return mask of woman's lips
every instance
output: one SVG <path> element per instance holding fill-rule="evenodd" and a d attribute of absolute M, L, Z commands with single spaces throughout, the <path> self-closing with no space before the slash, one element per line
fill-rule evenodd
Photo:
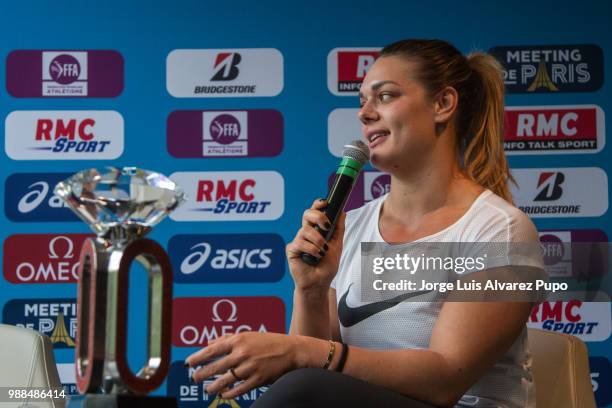
<path fill-rule="evenodd" d="M 378 136 L 374 137 L 368 144 L 368 147 L 371 149 L 376 146 L 383 142 L 389 135 L 390 134 L 386 134 Z"/>

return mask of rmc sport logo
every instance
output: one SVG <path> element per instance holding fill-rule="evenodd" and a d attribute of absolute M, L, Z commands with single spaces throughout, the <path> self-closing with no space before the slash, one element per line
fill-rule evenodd
<path fill-rule="evenodd" d="M 174 173 L 170 178 L 185 188 L 186 195 L 192 199 L 171 214 L 171 218 L 180 221 L 239 220 L 265 220 L 276 219 L 281 216 L 284 208 L 284 180 L 279 173 L 271 171 L 229 172 Z"/>

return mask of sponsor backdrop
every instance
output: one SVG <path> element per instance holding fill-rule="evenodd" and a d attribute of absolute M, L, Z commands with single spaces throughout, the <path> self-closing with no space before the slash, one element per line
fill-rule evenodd
<path fill-rule="evenodd" d="M 345 143 L 360 136 L 360 125 L 356 118 L 360 82 L 384 44 L 406 37 L 442 38 L 452 42 L 465 53 L 475 48 L 492 52 L 503 64 L 507 95 L 505 145 L 518 185 L 514 190 L 516 204 L 532 217 L 541 232 L 551 277 L 590 279 L 569 253 L 558 253 L 562 242 L 607 242 L 612 231 L 608 195 L 612 153 L 607 143 L 606 116 L 612 109 L 609 65 L 612 60 L 611 5 L 606 2 L 543 1 L 520 4 L 480 1 L 465 5 L 445 0 L 431 7 L 424 3 L 351 1 L 296 4 L 276 1 L 264 5 L 242 0 L 227 3 L 186 0 L 175 2 L 107 2 L 103 5 L 78 2 L 12 2 L 4 5 L 0 18 L 2 64 L 0 68 L 0 114 L 4 119 L 0 226 L 2 245 L 2 277 L 0 283 L 2 322 L 36 329 L 51 336 L 62 381 L 74 393 L 74 357 L 76 273 L 80 245 L 91 233 L 52 193 L 56 183 L 78 170 L 94 166 L 129 165 L 160 171 L 176 180 L 188 194 L 188 201 L 150 234 L 168 249 L 174 270 L 174 319 L 171 375 L 157 393 L 179 396 L 181 406 L 248 406 L 267 389 L 262 387 L 231 401 L 206 396 L 201 385 L 191 385 L 180 361 L 217 336 L 248 330 L 279 332 L 288 331 L 293 289 L 284 256 L 284 247 L 297 230 L 303 210 L 316 198 L 324 195 Z M 530 316 L 529 326 L 578 335 L 589 347 L 593 385 L 600 408 L 611 404 L 611 303 L 570 301 L 542 303 Z M 143 360 L 145 274 L 136 266 L 130 280 L 130 322 L 127 347 L 133 370 Z M 389 191 L 389 177 L 370 167 L 360 178 L 348 205 L 353 209 Z"/>

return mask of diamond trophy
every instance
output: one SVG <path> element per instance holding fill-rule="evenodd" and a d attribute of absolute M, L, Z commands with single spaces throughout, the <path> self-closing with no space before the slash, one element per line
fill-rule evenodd
<path fill-rule="evenodd" d="M 75 350 L 76 380 L 80 395 L 70 398 L 69 407 L 176 407 L 176 399 L 169 397 L 145 397 L 152 391 L 160 386 L 168 373 L 170 362 L 171 334 L 172 271 L 168 255 L 158 243 L 143 237 L 184 200 L 183 192 L 176 184 L 161 174 L 133 167 L 115 168 L 109 167 L 102 170 L 94 169 L 84 170 L 57 184 L 55 191 L 79 217 L 95 231 L 97 238 L 85 240 L 80 255 L 77 312 L 78 325 Z M 137 261 L 146 269 L 148 277 L 148 325 L 146 363 L 134 374 L 127 363 L 128 274 L 133 261 Z"/>

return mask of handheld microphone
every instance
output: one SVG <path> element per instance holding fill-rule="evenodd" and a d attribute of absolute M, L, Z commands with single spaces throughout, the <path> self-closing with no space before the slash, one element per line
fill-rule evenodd
<path fill-rule="evenodd" d="M 345 146 L 342 155 L 342 159 L 336 172 L 336 176 L 326 198 L 327 206 L 322 210 L 329 219 L 331 226 L 329 230 L 322 229 L 316 224 L 315 228 L 328 242 L 331 238 L 339 216 L 343 210 L 355 182 L 364 165 L 368 163 L 370 156 L 368 146 L 363 142 L 359 140 L 355 140 Z M 302 253 L 301 258 L 304 262 L 312 266 L 316 266 L 321 259 L 306 253 Z"/>

